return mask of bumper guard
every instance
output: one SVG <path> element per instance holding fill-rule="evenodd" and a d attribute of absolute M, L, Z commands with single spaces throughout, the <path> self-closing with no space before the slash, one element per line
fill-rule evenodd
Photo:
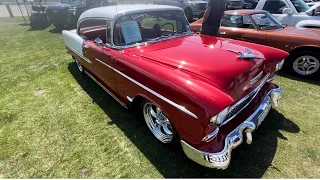
<path fill-rule="evenodd" d="M 189 158 L 199 164 L 210 168 L 225 169 L 229 166 L 231 159 L 231 151 L 242 143 L 244 138 L 243 139 L 244 132 L 246 136 L 246 142 L 251 145 L 252 139 L 252 132 L 257 129 L 260 124 L 266 117 L 271 107 L 276 108 L 278 105 L 278 101 L 281 97 L 281 88 L 276 88 L 269 91 L 267 95 L 259 106 L 253 114 L 236 128 L 230 133 L 228 135 L 225 140 L 225 146 L 221 152 L 213 153 L 204 152 L 196 149 L 182 140 L 181 141 L 182 146 L 183 150 L 187 156 Z"/>

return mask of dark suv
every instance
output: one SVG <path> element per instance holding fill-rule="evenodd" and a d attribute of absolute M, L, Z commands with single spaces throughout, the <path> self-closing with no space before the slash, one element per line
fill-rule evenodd
<path fill-rule="evenodd" d="M 109 2 L 108 0 L 61 0 L 61 2 L 59 3 L 53 4 L 47 7 L 46 10 L 47 15 L 49 19 L 49 22 L 55 26 L 57 28 L 61 29 L 66 25 L 76 26 L 77 21 L 81 14 L 85 11 L 92 8 L 103 6 L 115 5 L 117 3 L 113 2 Z"/>

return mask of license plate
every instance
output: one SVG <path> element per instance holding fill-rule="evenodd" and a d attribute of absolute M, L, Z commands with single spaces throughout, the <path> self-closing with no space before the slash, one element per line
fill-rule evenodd
<path fill-rule="evenodd" d="M 60 11 L 56 10 L 52 10 L 53 13 L 58 13 Z"/>
<path fill-rule="evenodd" d="M 268 114 L 271 108 L 271 104 L 269 103 L 267 103 L 264 110 L 263 111 L 259 116 L 258 119 L 257 126 L 259 126 L 266 117 Z"/>

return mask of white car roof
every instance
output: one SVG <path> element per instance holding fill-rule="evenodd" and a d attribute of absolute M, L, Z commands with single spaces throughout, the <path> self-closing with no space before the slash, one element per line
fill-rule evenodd
<path fill-rule="evenodd" d="M 101 7 L 90 9 L 81 14 L 78 21 L 80 22 L 82 19 L 89 18 L 99 18 L 112 19 L 119 14 L 130 13 L 137 12 L 135 13 L 143 12 L 159 10 L 159 11 L 174 10 L 183 10 L 179 7 L 162 5 L 139 5 L 135 4 L 137 5 L 116 5 Z"/>

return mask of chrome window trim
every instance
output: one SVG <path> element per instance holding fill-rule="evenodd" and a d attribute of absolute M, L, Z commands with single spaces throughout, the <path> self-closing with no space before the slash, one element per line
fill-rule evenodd
<path fill-rule="evenodd" d="M 236 113 L 231 117 L 221 123 L 220 127 L 226 124 L 234 118 L 246 108 L 252 101 L 257 95 L 260 91 L 263 86 L 267 81 L 270 75 L 270 73 L 268 73 L 263 79 L 259 86 L 258 86 L 252 91 L 250 93 L 240 100 L 235 104 L 230 107 L 229 112 L 231 111 L 239 105 L 246 100 L 253 94 L 254 94 L 254 95 L 248 103 Z"/>

